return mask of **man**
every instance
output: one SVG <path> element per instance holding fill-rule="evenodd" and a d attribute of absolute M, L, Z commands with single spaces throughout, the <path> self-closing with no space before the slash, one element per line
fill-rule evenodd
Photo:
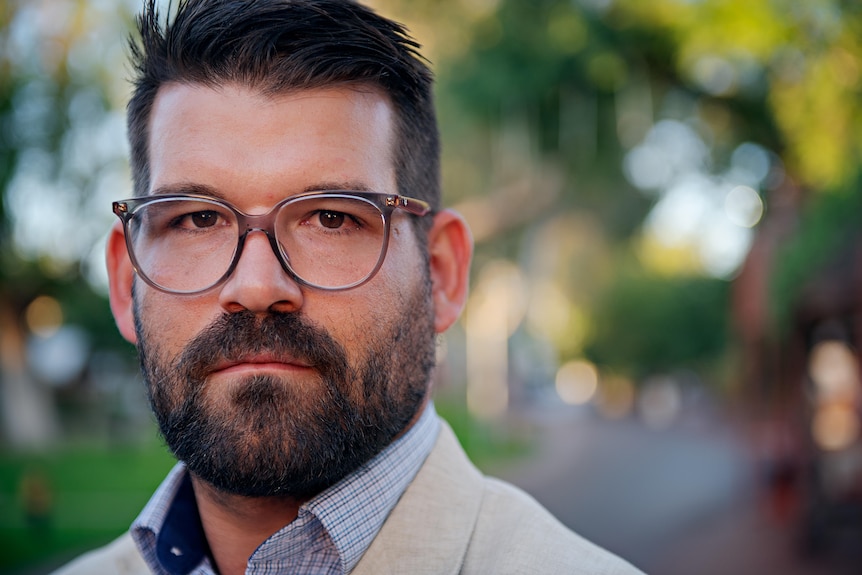
<path fill-rule="evenodd" d="M 151 404 L 167 444 L 179 461 L 124 537 L 68 566 L 63 573 L 368 573 L 637 573 L 633 567 L 571 533 L 521 491 L 480 474 L 470 463 L 428 399 L 437 336 L 456 320 L 465 302 L 472 242 L 464 221 L 454 212 L 439 208 L 438 140 L 430 73 L 404 29 L 357 4 L 341 0 L 183 0 L 164 23 L 151 0 L 139 20 L 140 42 L 133 44 L 135 90 L 127 111 L 136 198 L 113 205 L 121 221 L 112 230 L 107 251 L 111 307 L 122 335 L 138 347 Z"/>

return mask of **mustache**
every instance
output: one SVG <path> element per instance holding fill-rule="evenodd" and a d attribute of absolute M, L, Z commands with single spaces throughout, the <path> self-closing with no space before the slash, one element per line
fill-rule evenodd
<path fill-rule="evenodd" d="M 223 360 L 234 361 L 251 354 L 267 353 L 279 357 L 290 358 L 305 362 L 326 377 L 345 378 L 349 371 L 346 352 L 327 332 L 296 313 L 280 313 L 274 312 L 262 317 L 247 310 L 222 315 L 189 342 L 177 362 L 177 369 L 187 377 L 199 381 L 205 378 L 216 363 Z"/>

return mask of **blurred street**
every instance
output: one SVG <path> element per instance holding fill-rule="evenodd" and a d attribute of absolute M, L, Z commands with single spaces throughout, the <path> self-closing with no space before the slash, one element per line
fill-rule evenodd
<path fill-rule="evenodd" d="M 799 549 L 796 525 L 771 516 L 758 493 L 754 463 L 745 446 L 745 440 L 717 416 L 700 414 L 661 430 L 649 429 L 636 420 L 609 421 L 587 412 L 561 409 L 525 415 L 542 430 L 541 448 L 526 461 L 507 469 L 491 471 L 524 488 L 554 513 L 563 523 L 595 542 L 619 554 L 649 574 L 664 575 L 716 574 L 755 575 L 814 575 L 859 573 L 858 559 L 835 553 L 814 559 L 804 559 Z"/>

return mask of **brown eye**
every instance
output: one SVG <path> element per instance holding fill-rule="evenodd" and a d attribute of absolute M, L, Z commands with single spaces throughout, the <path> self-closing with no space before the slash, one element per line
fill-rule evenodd
<path fill-rule="evenodd" d="M 195 227 L 200 228 L 204 228 L 214 226 L 218 217 L 217 213 L 213 211 L 202 211 L 191 214 L 191 220 Z"/>
<path fill-rule="evenodd" d="M 322 211 L 319 215 L 319 221 L 323 227 L 333 229 L 341 227 L 344 222 L 344 214 L 339 212 L 327 211 Z"/>

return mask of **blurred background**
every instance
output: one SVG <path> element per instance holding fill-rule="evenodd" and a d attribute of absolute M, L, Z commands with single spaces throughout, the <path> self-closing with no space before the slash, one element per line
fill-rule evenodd
<path fill-rule="evenodd" d="M 862 148 L 862 6 L 840 0 L 373 0 L 370 5 L 410 26 L 438 76 L 437 94 L 444 145 L 445 202 L 467 216 L 477 243 L 470 301 L 461 322 L 441 340 L 436 402 L 480 467 L 523 486 L 566 524 L 651 573 L 857 573 L 862 556 L 862 457 L 859 349 L 862 295 L 860 152 Z M 102 255 L 112 201 L 131 195 L 123 110 L 130 90 L 125 35 L 139 6 L 136 0 L 7 0 L 0 5 L 0 572 L 38 574 L 123 532 L 172 464 L 148 413 L 133 349 L 117 335 L 108 307 Z"/>

